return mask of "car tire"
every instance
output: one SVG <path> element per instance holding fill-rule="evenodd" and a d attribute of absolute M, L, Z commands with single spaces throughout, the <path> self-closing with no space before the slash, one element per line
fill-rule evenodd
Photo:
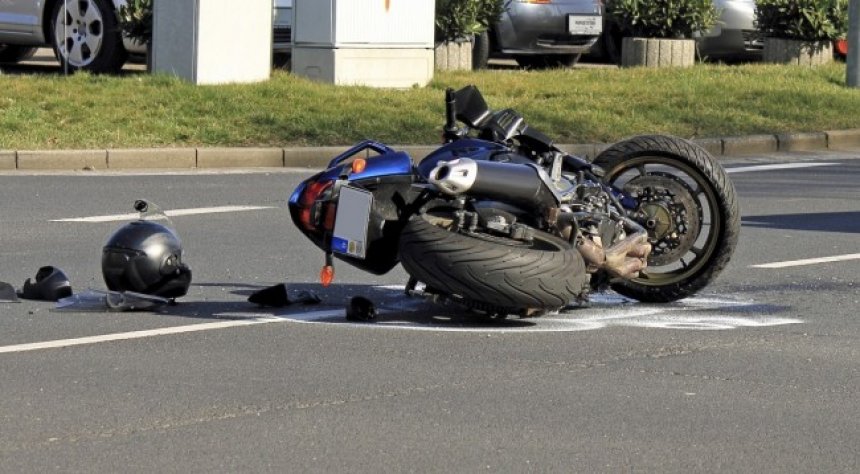
<path fill-rule="evenodd" d="M 96 73 L 117 73 L 127 60 L 128 54 L 124 47 L 121 33 L 112 2 L 108 0 L 80 0 L 72 2 L 58 2 L 53 9 L 51 20 L 52 43 L 55 55 L 63 67 L 73 71 L 84 70 Z M 64 4 L 68 4 L 68 9 L 64 9 Z"/>
<path fill-rule="evenodd" d="M 488 31 L 485 31 L 475 35 L 473 43 L 472 58 L 473 66 L 473 70 L 487 69 L 488 65 L 490 49 L 490 39 Z"/>
<path fill-rule="evenodd" d="M 33 56 L 37 49 L 36 47 L 0 44 L 0 63 L 9 63 L 13 64 L 28 59 Z"/>
<path fill-rule="evenodd" d="M 519 55 L 514 58 L 520 66 L 527 69 L 569 68 L 575 66 L 581 57 L 581 54 L 556 54 L 552 55 Z"/>
<path fill-rule="evenodd" d="M 621 65 L 622 51 L 622 43 L 624 34 L 619 26 L 613 22 L 607 22 L 605 26 L 605 30 L 601 36 L 602 43 L 601 45 L 606 57 L 608 61 L 617 65 Z"/>

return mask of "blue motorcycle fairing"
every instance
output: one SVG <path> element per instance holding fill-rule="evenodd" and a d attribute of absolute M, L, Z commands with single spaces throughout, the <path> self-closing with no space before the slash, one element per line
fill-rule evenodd
<path fill-rule="evenodd" d="M 366 158 L 366 166 L 364 170 L 358 173 L 350 172 L 348 176 L 349 181 L 360 181 L 372 178 L 400 175 L 412 175 L 413 171 L 413 162 L 411 157 L 407 153 L 391 151 L 385 154 Z M 344 167 L 350 165 L 344 165 L 334 164 L 336 165 L 322 172 L 316 180 L 333 180 L 337 179 L 342 175 Z"/>
<path fill-rule="evenodd" d="M 406 152 L 397 152 L 385 147 L 391 152 L 366 159 L 366 168 L 361 172 L 348 174 L 349 181 L 360 181 L 368 179 L 391 176 L 412 175 L 413 171 L 413 163 L 411 158 Z M 338 164 L 345 159 L 364 149 L 355 150 L 359 147 L 355 147 L 329 163 L 329 168 L 314 175 L 301 183 L 290 196 L 289 203 L 294 204 L 298 203 L 309 182 L 328 181 L 336 180 L 343 174 L 343 170 L 346 165 Z"/>
<path fill-rule="evenodd" d="M 454 160 L 460 158 L 469 158 L 475 160 L 489 160 L 494 155 L 500 152 L 511 151 L 505 146 L 494 142 L 477 139 L 465 138 L 444 145 L 439 148 L 430 154 L 421 161 L 417 168 L 419 174 L 426 180 L 431 170 L 435 168 L 439 161 L 445 161 Z"/>

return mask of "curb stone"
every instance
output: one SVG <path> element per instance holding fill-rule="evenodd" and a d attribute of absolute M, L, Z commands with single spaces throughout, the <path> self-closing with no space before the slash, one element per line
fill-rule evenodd
<path fill-rule="evenodd" d="M 809 151 L 827 148 L 827 135 L 824 133 L 798 133 L 794 134 L 778 134 L 777 137 L 779 151 Z"/>
<path fill-rule="evenodd" d="M 196 149 L 180 148 L 152 148 L 148 149 L 115 149 L 107 150 L 107 166 L 111 169 L 171 168 L 194 168 L 198 166 Z"/>
<path fill-rule="evenodd" d="M 54 170 L 58 169 L 95 170 L 102 170 L 107 169 L 107 150 L 49 150 L 45 151 L 33 150 L 17 151 L 17 170 Z"/>
<path fill-rule="evenodd" d="M 338 147 L 311 147 L 267 148 L 263 147 L 227 148 L 223 147 L 86 150 L 0 150 L 0 170 L 6 171 L 21 170 L 94 170 L 117 169 L 162 169 L 248 168 L 253 167 L 322 169 L 333 157 L 347 150 L 348 146 Z M 777 152 L 856 149 L 860 148 L 860 128 L 812 133 L 801 133 L 723 137 L 696 139 L 691 140 L 715 156 L 738 156 Z M 558 144 L 559 148 L 568 153 L 592 159 L 611 145 L 604 143 L 587 143 L 583 144 Z M 436 149 L 436 145 L 407 145 L 391 147 L 411 154 L 413 158 L 420 160 Z"/>
<path fill-rule="evenodd" d="M 772 153 L 778 151 L 778 142 L 776 136 L 772 135 L 749 135 L 751 136 L 729 137 L 723 138 L 723 155 L 738 155 L 762 153 Z"/>
<path fill-rule="evenodd" d="M 825 132 L 828 142 L 828 148 L 836 149 L 855 148 L 860 147 L 860 129 L 854 129 L 850 130 L 843 130 L 827 131 Z"/>
<path fill-rule="evenodd" d="M 17 155 L 15 151 L 0 150 L 0 170 L 15 170 L 17 167 Z"/>

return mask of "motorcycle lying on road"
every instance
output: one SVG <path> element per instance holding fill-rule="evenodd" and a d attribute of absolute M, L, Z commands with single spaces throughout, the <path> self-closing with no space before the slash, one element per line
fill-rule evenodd
<path fill-rule="evenodd" d="M 446 90 L 445 143 L 416 165 L 408 154 L 374 141 L 363 141 L 332 160 L 326 169 L 302 182 L 288 199 L 291 216 L 297 227 L 327 255 L 320 277 L 325 286 L 334 279 L 333 256 L 374 274 L 384 274 L 400 263 L 411 277 L 406 289 L 411 295 L 422 282 L 424 295 L 458 303 L 490 317 L 536 316 L 588 298 L 589 292 L 609 287 L 625 296 L 644 302 L 670 302 L 692 295 L 712 281 L 729 262 L 738 238 L 740 213 L 735 191 L 724 170 L 704 149 L 687 140 L 669 136 L 639 136 L 611 145 L 591 162 L 561 151 L 548 137 L 529 126 L 515 110 L 491 111 L 476 87 L 470 85 L 458 91 Z"/>

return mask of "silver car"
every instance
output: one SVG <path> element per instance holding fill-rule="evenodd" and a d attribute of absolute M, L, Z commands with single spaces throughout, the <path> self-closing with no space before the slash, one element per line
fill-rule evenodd
<path fill-rule="evenodd" d="M 744 59 L 761 58 L 763 50 L 763 39 L 755 28 L 755 0 L 714 0 L 715 5 L 720 14 L 720 19 L 712 29 L 698 36 L 698 48 L 702 57 L 713 59 Z"/>
<path fill-rule="evenodd" d="M 476 68 L 486 68 L 488 57 L 513 57 L 523 67 L 573 66 L 583 53 L 587 52 L 597 40 L 602 30 L 603 18 L 602 0 L 507 0 L 505 4 L 506 10 L 498 21 L 492 25 L 488 31 L 476 37 L 473 52 L 473 63 Z"/>
<path fill-rule="evenodd" d="M 274 0 L 274 13 L 273 52 L 276 54 L 287 54 L 291 52 L 291 47 L 293 12 L 292 13 L 293 0 Z"/>
<path fill-rule="evenodd" d="M 1 0 L 0 5 L 0 62 L 16 62 L 27 58 L 37 47 L 49 45 L 53 47 L 56 56 L 63 65 L 73 69 L 83 69 L 95 72 L 111 72 L 119 70 L 125 62 L 130 51 L 143 53 L 144 47 L 123 39 L 119 32 L 116 11 L 126 0 L 47 0 L 43 1 L 25 0 Z"/>
<path fill-rule="evenodd" d="M 755 0 L 714 0 L 714 5 L 720 15 L 716 25 L 706 32 L 694 34 L 700 56 L 706 59 L 752 59 L 761 58 L 763 49 L 763 40 L 757 32 L 754 24 L 755 18 Z M 616 63 L 620 62 L 622 38 L 624 34 L 614 22 L 608 20 L 604 26 L 604 31 L 600 41 L 591 51 L 590 56 L 606 59 Z"/>
<path fill-rule="evenodd" d="M 0 63 L 15 63 L 30 57 L 37 47 L 51 46 L 62 65 L 74 70 L 81 69 L 96 72 L 115 72 L 121 69 L 130 53 L 145 54 L 145 46 L 120 36 L 116 12 L 127 0 L 0 0 Z M 274 36 L 275 52 L 288 51 L 290 46 L 290 34 L 292 19 L 292 0 L 274 0 L 273 7 L 275 21 Z"/>

